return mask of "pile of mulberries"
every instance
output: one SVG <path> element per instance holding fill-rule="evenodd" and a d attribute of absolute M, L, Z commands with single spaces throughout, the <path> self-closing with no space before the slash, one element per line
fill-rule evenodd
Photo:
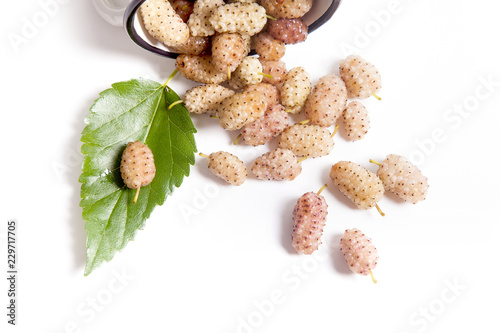
<path fill-rule="evenodd" d="M 141 17 L 149 34 L 170 49 L 179 53 L 175 67 L 185 78 L 202 84 L 189 89 L 185 94 L 184 103 L 188 111 L 197 115 L 206 114 L 216 119 L 224 130 L 240 132 L 234 143 L 243 142 L 249 146 L 269 145 L 274 148 L 257 158 L 249 166 L 250 175 L 244 162 L 230 152 L 218 151 L 209 155 L 199 154 L 208 159 L 208 167 L 214 175 L 229 184 L 240 186 L 250 177 L 258 180 L 279 181 L 292 181 L 302 174 L 302 163 L 307 159 L 329 156 L 334 149 L 334 137 L 340 125 L 346 141 L 355 142 L 369 136 L 370 117 L 367 109 L 360 100 L 371 97 L 380 98 L 377 94 L 382 86 L 380 73 L 374 65 L 357 55 L 351 55 L 340 62 L 338 73 L 325 73 L 314 83 L 307 69 L 299 66 L 288 70 L 284 61 L 286 45 L 304 42 L 308 36 L 308 28 L 302 17 L 313 7 L 313 0 L 251 0 L 247 1 L 199 0 L 147 0 L 141 7 Z M 380 167 L 375 173 L 362 165 L 349 161 L 334 161 L 329 174 L 334 187 L 352 201 L 352 206 L 364 210 L 375 208 L 384 216 L 378 204 L 387 192 L 391 192 L 405 202 L 416 203 L 425 199 L 429 185 L 427 179 L 418 168 L 400 155 L 390 154 L 381 162 L 370 160 Z M 307 192 L 299 198 L 293 212 L 292 245 L 298 254 L 311 254 L 319 248 L 328 213 L 327 198 L 321 195 L 326 185 L 318 192 Z M 375 282 L 372 271 L 377 264 L 378 254 L 370 239 L 358 229 L 347 229 L 340 242 L 340 248 L 351 270 L 362 275 L 370 274 Z M 127 162 L 122 169 L 124 176 L 132 162 Z"/>

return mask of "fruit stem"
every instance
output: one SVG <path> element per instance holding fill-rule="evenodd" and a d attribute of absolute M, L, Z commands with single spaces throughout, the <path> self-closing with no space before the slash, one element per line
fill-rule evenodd
<path fill-rule="evenodd" d="M 242 136 L 241 133 L 240 133 L 235 140 L 234 139 L 233 145 L 237 145 L 239 141 Z"/>
<path fill-rule="evenodd" d="M 338 131 L 339 125 L 336 125 L 333 132 L 331 136 L 333 138 Z"/>
<path fill-rule="evenodd" d="M 218 119 L 219 118 L 215 115 L 210 115 L 210 118 Z"/>
<path fill-rule="evenodd" d="M 210 156 L 202 153 L 200 151 L 199 156 L 206 158 L 210 158 Z"/>
<path fill-rule="evenodd" d="M 181 104 L 185 101 L 181 100 L 177 100 L 179 101 L 176 101 L 170 104 L 167 110 L 170 110 L 175 106 L 179 104 Z"/>
<path fill-rule="evenodd" d="M 276 21 L 278 19 L 276 18 L 275 17 L 268 14 L 266 14 L 266 16 L 268 19 Z"/>
<path fill-rule="evenodd" d="M 317 193 L 317 195 L 319 195 L 327 188 L 328 184 L 324 184 Z"/>
<path fill-rule="evenodd" d="M 381 100 L 383 99 L 375 93 L 372 93 L 372 94 L 376 99 L 380 101 Z"/>
<path fill-rule="evenodd" d="M 261 75 L 267 78 L 271 79 L 274 77 L 271 75 L 266 73 L 258 72 L 257 74 Z"/>
<path fill-rule="evenodd" d="M 383 165 L 381 163 L 372 159 L 370 159 L 369 162 L 377 165 L 379 166 Z"/>
<path fill-rule="evenodd" d="M 375 278 L 371 269 L 369 269 L 370 275 L 372 279 L 373 283 L 375 283 L 376 285 L 377 281 Z"/>
<path fill-rule="evenodd" d="M 134 204 L 137 202 L 140 191 L 140 186 L 139 189 L 138 187 L 134 198 L 133 201 Z"/>
<path fill-rule="evenodd" d="M 307 158 L 307 156 L 305 156 L 297 160 L 297 163 L 300 163 L 306 160 Z"/>
<path fill-rule="evenodd" d="M 230 67 L 227 67 L 227 75 L 229 81 L 231 78 L 231 71 Z"/>
<path fill-rule="evenodd" d="M 166 81 L 164 84 L 164 87 L 168 86 L 168 83 L 175 77 L 178 72 L 178 69 L 176 68 Z"/>
<path fill-rule="evenodd" d="M 308 124 L 311 120 L 309 119 L 305 119 L 307 120 L 300 121 L 299 124 L 304 125 L 304 124 Z"/>
<path fill-rule="evenodd" d="M 379 204 L 376 204 L 376 208 L 380 214 L 380 215 L 384 217 L 385 215 L 385 214 L 378 205 Z"/>

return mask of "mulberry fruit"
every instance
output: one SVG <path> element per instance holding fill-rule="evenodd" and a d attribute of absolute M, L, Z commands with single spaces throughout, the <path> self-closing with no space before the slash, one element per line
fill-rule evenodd
<path fill-rule="evenodd" d="M 243 37 L 237 33 L 222 33 L 216 35 L 212 40 L 212 56 L 216 69 L 221 72 L 230 73 L 234 71 L 239 65 L 246 54 L 246 43 Z"/>
<path fill-rule="evenodd" d="M 302 42 L 306 40 L 308 35 L 308 28 L 305 22 L 300 19 L 279 19 L 277 20 L 270 20 L 268 25 L 267 30 L 270 35 L 276 39 L 281 41 L 286 44 L 296 44 Z"/>
<path fill-rule="evenodd" d="M 369 115 L 365 107 L 359 102 L 350 102 L 343 113 L 343 120 L 344 126 L 347 136 L 350 141 L 356 141 L 362 139 L 368 132 L 370 126 L 370 122 Z"/>
<path fill-rule="evenodd" d="M 197 55 L 190 55 L 182 54 L 177 57 L 176 62 L 176 66 L 180 73 L 186 78 L 196 82 L 208 84 L 212 83 L 217 84 L 224 82 L 227 78 L 227 73 L 219 72 L 215 67 L 211 56 L 203 55 L 195 56 Z"/>
<path fill-rule="evenodd" d="M 367 98 L 373 95 L 377 98 L 380 99 L 376 94 L 381 88 L 381 76 L 375 66 L 358 56 L 351 55 L 340 63 L 340 74 L 346 85 L 349 98 L 357 98 L 362 99 Z"/>
<path fill-rule="evenodd" d="M 268 33 L 264 31 L 256 35 L 253 39 L 253 43 L 255 51 L 259 56 L 263 60 L 267 60 L 276 61 L 281 59 L 285 55 L 286 45 L 281 41 L 274 38 Z"/>
<path fill-rule="evenodd" d="M 274 104 L 279 104 L 280 100 L 280 93 L 277 87 L 273 85 L 260 82 L 262 83 L 259 83 L 247 86 L 243 90 L 243 92 L 252 91 L 257 91 L 263 94 L 266 99 L 268 106 L 268 107 Z"/>
<path fill-rule="evenodd" d="M 256 159 L 251 169 L 252 173 L 259 179 L 264 180 L 286 180 L 290 181 L 296 178 L 301 173 L 302 169 L 301 163 L 293 153 L 291 150 L 279 148 L 277 148 L 272 151 L 265 154 Z"/>
<path fill-rule="evenodd" d="M 267 108 L 267 105 L 264 97 L 261 93 L 253 91 L 248 92 L 243 92 L 235 94 L 223 100 L 218 106 L 216 111 L 218 120 L 221 127 L 227 130 L 234 130 L 239 129 L 248 124 L 254 121 L 263 115 Z"/>
<path fill-rule="evenodd" d="M 290 149 L 296 155 L 302 157 L 304 156 L 313 158 L 328 155 L 332 150 L 334 146 L 334 143 L 332 135 L 328 129 L 317 125 L 300 124 L 300 123 L 287 128 L 280 136 L 278 139 L 278 144 L 280 148 Z"/>
<path fill-rule="evenodd" d="M 297 114 L 301 112 L 311 91 L 311 87 L 310 76 L 303 67 L 295 67 L 288 72 L 280 90 L 281 96 L 281 104 L 292 114 Z"/>
<path fill-rule="evenodd" d="M 369 238 L 358 229 L 347 229 L 340 241 L 340 247 L 346 261 L 349 266 L 350 270 L 354 273 L 367 276 L 366 275 L 370 274 L 374 283 L 378 282 L 374 278 L 372 270 L 376 267 L 379 258 L 377 250 Z"/>
<path fill-rule="evenodd" d="M 228 97 L 234 95 L 234 91 L 217 84 L 208 84 L 194 87 L 188 90 L 185 95 L 184 99 L 184 103 L 188 111 L 194 113 L 199 114 L 206 113 L 211 114 L 215 114 L 218 104 Z"/>
<path fill-rule="evenodd" d="M 341 78 L 331 74 L 329 74 L 321 78 L 314 87 L 305 104 L 304 112 L 306 117 L 312 121 L 310 123 L 326 127 L 334 125 L 342 114 L 346 106 L 347 100 L 347 93 L 345 85 Z"/>
<path fill-rule="evenodd" d="M 364 209 L 369 209 L 375 207 L 378 209 L 382 216 L 384 216 L 377 204 L 384 195 L 384 187 L 382 182 L 378 176 L 359 165 L 352 162 L 340 161 L 333 165 L 330 173 L 330 177 L 339 190 L 359 208 Z"/>
<path fill-rule="evenodd" d="M 133 202 L 136 203 L 139 194 L 140 188 L 146 186 L 152 182 L 155 176 L 156 171 L 153 154 L 150 148 L 145 144 L 139 141 L 138 141 L 128 143 L 122 154 L 121 159 L 120 170 L 122 178 L 126 186 L 131 189 L 137 189 L 137 191 Z"/>
<path fill-rule="evenodd" d="M 419 169 L 405 158 L 398 155 L 392 154 L 387 156 L 385 160 L 381 163 L 373 162 L 379 165 L 379 168 L 377 174 L 384 184 L 385 190 L 390 191 L 403 200 L 416 204 L 417 202 L 425 200 L 429 186 L 427 177 L 425 177 Z"/>
<path fill-rule="evenodd" d="M 140 13 L 145 27 L 149 34 L 157 40 L 169 47 L 173 47 L 185 44 L 189 38 L 189 29 L 180 16 L 175 11 L 170 3 L 164 0 L 147 0 L 140 6 Z"/>
<path fill-rule="evenodd" d="M 321 191 L 327 186 L 325 185 L 318 193 L 310 192 L 306 193 L 301 197 L 298 200 L 293 212 L 293 217 L 294 225 L 292 233 L 292 244 L 298 254 L 305 254 L 309 255 L 318 249 L 321 244 L 321 238 L 326 221 L 328 212 L 328 206 L 323 196 L 321 196 Z"/>
<path fill-rule="evenodd" d="M 224 180 L 232 185 L 238 186 L 243 184 L 247 177 L 247 170 L 243 162 L 236 156 L 227 152 L 219 151 L 211 154 L 207 155 L 200 153 L 199 156 L 205 157 L 209 159 L 208 166 L 209 170 L 216 176 L 221 179 Z"/>
<path fill-rule="evenodd" d="M 262 66 L 262 72 L 268 74 L 262 78 L 262 82 L 277 85 L 281 84 L 285 80 L 287 72 L 286 65 L 283 61 L 271 61 L 263 60 L 259 58 Z"/>
<path fill-rule="evenodd" d="M 190 31 L 193 36 L 210 36 L 215 34 L 215 30 L 210 22 L 210 18 L 214 10 L 218 7 L 224 5 L 224 0 L 197 0 L 194 4 L 193 11 L 191 15 L 188 20 L 187 24 L 189 27 Z"/>
<path fill-rule="evenodd" d="M 276 18 L 299 18 L 303 16 L 311 9 L 314 0 L 261 0 L 260 2 L 262 6 L 266 9 L 266 13 Z"/>
<path fill-rule="evenodd" d="M 242 128 L 241 135 L 246 144 L 256 146 L 263 145 L 272 139 L 277 136 L 289 126 L 289 118 L 288 114 L 280 104 L 275 104 L 268 107 L 263 116 L 251 123 L 246 125 Z"/>
<path fill-rule="evenodd" d="M 256 3 L 233 3 L 220 6 L 213 11 L 209 21 L 217 32 L 237 32 L 251 36 L 256 34 L 262 30 L 267 23 L 267 19 L 265 9 Z"/>
<path fill-rule="evenodd" d="M 192 55 L 200 55 L 206 52 L 210 44 L 210 41 L 208 37 L 198 37 L 190 36 L 187 41 L 187 42 L 181 45 L 178 45 L 174 47 L 170 47 L 170 50 L 177 53 Z"/>
<path fill-rule="evenodd" d="M 263 77 L 262 72 L 262 66 L 259 60 L 254 57 L 248 56 L 243 59 L 239 65 L 233 73 L 234 77 L 238 80 L 244 84 L 244 86 L 260 83 Z"/>

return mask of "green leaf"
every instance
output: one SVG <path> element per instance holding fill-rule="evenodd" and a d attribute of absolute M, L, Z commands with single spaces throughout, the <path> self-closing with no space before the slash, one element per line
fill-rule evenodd
<path fill-rule="evenodd" d="M 169 88 L 156 82 L 142 79 L 112 84 L 112 88 L 102 92 L 91 108 L 91 113 L 85 119 L 86 126 L 82 133 L 83 171 L 79 179 L 81 186 L 81 203 L 87 236 L 87 259 L 85 275 L 89 274 L 102 263 L 111 260 L 116 252 L 122 250 L 129 241 L 133 240 L 138 229 L 143 229 L 146 220 L 157 205 L 162 205 L 175 188 L 180 186 L 185 176 L 189 176 L 190 166 L 194 164 L 196 148 L 194 137 L 196 130 L 186 109 L 182 103 L 176 105 L 170 110 L 166 107 L 179 99 L 178 95 Z M 132 203 L 136 190 L 127 189 L 121 178 L 119 167 L 122 153 L 128 142 L 141 140 L 152 150 L 157 171 L 154 179 L 149 185 L 142 188 L 137 203 Z"/>

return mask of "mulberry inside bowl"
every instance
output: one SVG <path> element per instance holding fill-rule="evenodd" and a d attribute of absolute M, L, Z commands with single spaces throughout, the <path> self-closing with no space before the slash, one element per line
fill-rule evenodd
<path fill-rule="evenodd" d="M 147 0 L 133 0 L 126 9 L 124 17 L 124 26 L 131 39 L 138 45 L 144 49 L 162 56 L 175 59 L 178 55 L 178 53 L 172 52 L 164 45 L 148 34 L 138 14 L 138 8 Z M 331 18 L 340 5 L 341 0 L 315 0 L 311 9 L 303 18 L 308 26 L 308 32 L 311 33 L 319 28 Z"/>

